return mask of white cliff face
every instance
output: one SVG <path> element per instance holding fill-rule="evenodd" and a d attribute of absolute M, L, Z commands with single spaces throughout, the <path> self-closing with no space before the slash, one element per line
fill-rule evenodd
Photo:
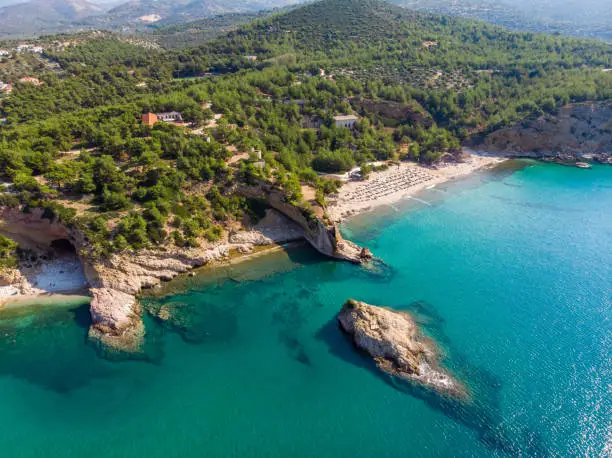
<path fill-rule="evenodd" d="M 250 230 L 235 232 L 229 235 L 229 243 L 239 245 L 244 244 L 256 246 L 262 246 L 287 242 L 304 238 L 304 231 L 299 225 L 288 219 L 277 211 L 269 209 L 266 213 L 265 217 Z"/>
<path fill-rule="evenodd" d="M 28 281 L 18 269 L 10 268 L 0 268 L 0 308 L 4 301 L 14 297 L 26 294 L 33 289 Z"/>
<path fill-rule="evenodd" d="M 446 371 L 439 367 L 438 352 L 433 341 L 424 337 L 419 328 L 409 314 L 367 304 L 363 302 L 348 300 L 341 311 L 338 317 L 341 326 L 347 333 L 351 334 L 357 347 L 367 352 L 376 362 L 379 368 L 387 373 L 401 377 L 442 394 L 463 398 L 467 396 L 467 392 L 464 386 Z"/>
<path fill-rule="evenodd" d="M 372 253 L 355 244 L 342 238 L 339 229 L 333 224 L 327 226 L 319 218 L 308 218 L 301 209 L 285 201 L 283 195 L 277 192 L 271 191 L 266 195 L 269 205 L 271 206 L 303 229 L 304 233 L 304 237 L 316 250 L 325 255 L 333 258 L 358 264 L 366 262 L 372 259 Z"/>

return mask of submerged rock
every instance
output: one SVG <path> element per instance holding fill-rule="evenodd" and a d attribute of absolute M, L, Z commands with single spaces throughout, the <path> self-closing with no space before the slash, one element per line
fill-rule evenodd
<path fill-rule="evenodd" d="M 345 304 L 338 317 L 342 329 L 352 335 L 357 347 L 367 352 L 376 362 L 378 367 L 385 372 L 401 377 L 442 394 L 460 398 L 467 398 L 467 389 L 450 374 L 439 366 L 439 353 L 434 342 L 424 336 L 410 315 L 404 312 L 399 312 L 349 299 Z"/>

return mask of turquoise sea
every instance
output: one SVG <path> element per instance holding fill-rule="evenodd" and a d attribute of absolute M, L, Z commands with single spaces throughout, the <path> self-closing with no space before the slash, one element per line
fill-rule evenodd
<path fill-rule="evenodd" d="M 612 167 L 598 166 L 590 170 L 531 163 L 526 167 L 487 172 L 427 191 L 418 198 L 355 220 L 342 227 L 346 235 L 367 246 L 386 263 L 375 271 L 324 259 L 305 246 L 261 258 L 221 271 L 212 281 L 204 275 L 179 283 L 163 297 L 143 299 L 148 309 L 170 311 L 174 325 L 147 318 L 149 361 L 106 362 L 98 358 L 85 341 L 88 323 L 87 305 L 64 304 L 0 313 L 0 457 L 62 457 L 290 457 L 581 456 L 600 457 L 612 455 Z M 338 328 L 334 317 L 348 297 L 412 312 L 445 353 L 444 364 L 470 387 L 473 401 L 465 405 L 439 397 L 381 375 L 369 361 L 356 352 Z"/>

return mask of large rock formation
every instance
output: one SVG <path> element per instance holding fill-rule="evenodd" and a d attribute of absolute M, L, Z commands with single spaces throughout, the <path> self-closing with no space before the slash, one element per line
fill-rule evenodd
<path fill-rule="evenodd" d="M 307 214 L 303 209 L 292 204 L 286 201 L 282 193 L 275 191 L 271 189 L 267 189 L 266 197 L 269 205 L 300 226 L 304 232 L 304 237 L 316 250 L 325 255 L 333 258 L 358 264 L 369 261 L 372 257 L 370 253 L 352 242 L 343 239 L 337 227 L 334 223 L 327 225 L 320 219 L 312 215 Z"/>
<path fill-rule="evenodd" d="M 141 308 L 136 298 L 143 288 L 154 287 L 194 268 L 214 262 L 228 259 L 232 251 L 248 253 L 256 246 L 282 243 L 306 237 L 319 251 L 331 256 L 358 262 L 372 255 L 355 245 L 341 240 L 339 233 L 333 228 L 327 228 L 316 218 L 309 222 L 298 208 L 279 200 L 273 207 L 260 222 L 248 231 L 232 232 L 226 240 L 196 248 L 161 247 L 157 249 L 115 254 L 105 259 L 95 261 L 82 256 L 81 261 L 92 297 L 90 309 L 92 321 L 88 337 L 103 356 L 112 358 L 133 357 L 145 357 L 144 342 L 145 329 L 141 317 Z M 56 220 L 45 218 L 42 210 L 34 209 L 25 214 L 21 208 L 0 208 L 0 231 L 15 240 L 22 246 L 43 252 L 57 239 L 67 240 L 74 246 L 76 253 L 86 252 L 86 242 L 78 230 L 66 227 Z M 0 297 L 33 294 L 45 294 L 44 290 L 33 288 L 19 270 L 4 273 L 0 279 Z"/>
<path fill-rule="evenodd" d="M 91 288 L 92 299 L 90 310 L 92 322 L 88 336 L 89 340 L 96 348 L 99 353 L 109 359 L 121 359 L 126 355 L 132 358 L 140 356 L 145 358 L 144 341 L 145 331 L 141 316 L 141 310 L 135 296 L 118 290 L 107 288 Z"/>
<path fill-rule="evenodd" d="M 27 278 L 25 278 L 19 270 L 14 268 L 0 268 L 0 308 L 4 305 L 5 301 L 18 296 L 29 294 L 33 289 Z"/>
<path fill-rule="evenodd" d="M 350 242 L 343 240 L 335 226 L 327 227 L 317 218 L 309 220 L 300 209 L 283 201 L 280 194 L 271 193 L 268 200 L 273 210 L 252 230 L 229 234 L 228 241 L 209 247 L 189 249 L 167 248 L 163 250 L 145 250 L 139 252 L 112 256 L 102 263 L 89 266 L 86 271 L 93 292 L 91 305 L 92 325 L 89 338 L 103 349 L 111 348 L 116 354 L 124 351 L 132 355 L 141 353 L 144 334 L 140 318 L 140 308 L 135 296 L 144 288 L 153 287 L 193 268 L 218 260 L 226 259 L 232 249 L 247 253 L 253 246 L 280 243 L 304 237 L 318 250 L 328 256 L 356 263 L 368 261 L 373 254 Z"/>
<path fill-rule="evenodd" d="M 79 243 L 74 239 L 75 234 L 55 219 L 53 220 L 46 218 L 42 209 L 38 208 L 33 208 L 25 212 L 19 207 L 0 207 L 0 232 L 14 240 L 21 246 L 34 250 L 47 247 L 55 240 L 60 239 L 68 239 L 73 243 Z"/>
<path fill-rule="evenodd" d="M 86 273 L 92 289 L 91 313 L 92 323 L 89 334 L 90 341 L 95 344 L 102 354 L 107 357 L 121 357 L 123 353 L 131 357 L 146 356 L 143 349 L 144 329 L 141 318 L 141 309 L 136 297 L 142 289 L 154 287 L 192 269 L 214 262 L 228 259 L 232 250 L 239 252 L 249 252 L 256 246 L 287 242 L 304 237 L 301 229 L 276 212 L 270 210 L 264 219 L 251 230 L 232 233 L 226 241 L 197 248 L 186 248 L 166 247 L 155 250 L 143 250 L 133 253 L 114 254 L 101 262 L 86 265 Z"/>
<path fill-rule="evenodd" d="M 463 398 L 467 396 L 467 392 L 464 386 L 447 372 L 439 366 L 439 358 L 437 349 L 433 341 L 425 337 L 409 314 L 371 305 L 350 299 L 345 304 L 338 317 L 339 322 L 343 330 L 352 335 L 357 347 L 367 352 L 376 362 L 379 368 L 387 373 L 401 377 L 442 394 Z"/>
<path fill-rule="evenodd" d="M 285 201 L 279 192 L 269 192 L 270 209 L 263 220 L 250 230 L 230 233 L 229 237 L 217 243 L 195 248 L 160 247 L 154 250 L 145 250 L 115 254 L 102 260 L 94 261 L 81 254 L 87 252 L 87 243 L 78 229 L 66 227 L 58 221 L 46 218 L 42 210 L 34 209 L 25 214 L 21 208 L 0 208 L 0 231 L 15 239 L 21 246 L 43 251 L 51 246 L 54 241 L 61 240 L 69 241 L 75 250 L 74 256 L 80 256 L 92 297 L 90 309 L 92 322 L 89 334 L 90 341 L 106 356 L 115 358 L 123 356 L 144 356 L 144 328 L 141 318 L 141 309 L 136 297 L 142 289 L 154 287 L 194 268 L 216 261 L 228 259 L 231 252 L 246 253 L 252 251 L 255 246 L 275 244 L 305 238 L 318 250 L 328 256 L 357 263 L 368 261 L 372 255 L 366 250 L 342 239 L 335 226 L 328 227 L 315 217 L 307 215 L 303 210 Z M 4 283 L 0 285 L 0 297 L 45 292 L 30 290 L 21 277 L 9 278 L 5 275 Z"/>
<path fill-rule="evenodd" d="M 531 120 L 527 120 L 512 127 L 501 129 L 493 132 L 480 141 L 469 146 L 478 151 L 501 154 L 508 156 L 531 157 L 537 157 L 563 155 L 598 155 L 604 163 L 612 154 L 612 104 L 602 102 L 573 104 L 560 108 L 557 115 L 547 115 Z"/>

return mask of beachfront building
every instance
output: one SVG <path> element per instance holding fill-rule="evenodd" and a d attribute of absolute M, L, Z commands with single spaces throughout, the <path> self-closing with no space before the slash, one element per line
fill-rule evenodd
<path fill-rule="evenodd" d="M 357 116 L 353 115 L 341 115 L 339 116 L 334 116 L 334 122 L 336 127 L 339 128 L 348 128 L 352 129 L 355 125 L 359 118 Z"/>

